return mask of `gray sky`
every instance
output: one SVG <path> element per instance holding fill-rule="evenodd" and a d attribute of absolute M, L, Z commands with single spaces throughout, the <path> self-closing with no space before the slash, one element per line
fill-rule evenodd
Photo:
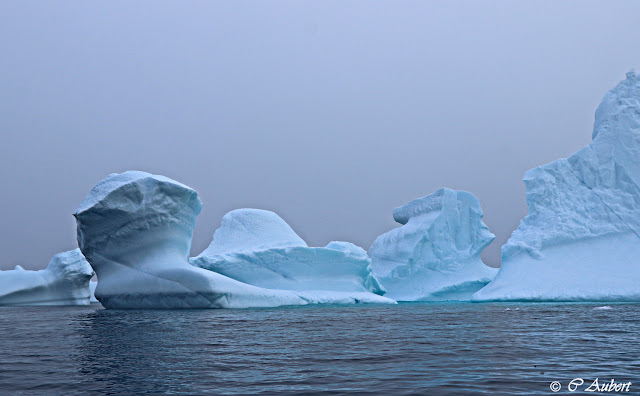
<path fill-rule="evenodd" d="M 527 211 L 522 176 L 527 169 L 567 156 L 590 142 L 593 114 L 603 95 L 640 62 L 640 2 L 533 1 L 529 2 L 320 1 L 138 2 L 44 2 L 0 1 L 0 172 L 3 187 L 0 196 L 0 268 L 43 268 L 53 254 L 76 247 L 73 211 L 92 186 L 109 173 L 137 169 L 165 175 L 197 189 L 204 204 L 192 243 L 194 255 L 207 246 L 224 213 L 235 208 L 252 207 L 275 210 L 311 245 L 322 246 L 332 240 L 348 240 L 368 249 L 375 237 L 393 228 L 392 209 L 443 186 L 470 191 L 480 199 L 488 226 L 498 237 L 483 255 L 489 264 L 499 266 L 499 249 Z"/>

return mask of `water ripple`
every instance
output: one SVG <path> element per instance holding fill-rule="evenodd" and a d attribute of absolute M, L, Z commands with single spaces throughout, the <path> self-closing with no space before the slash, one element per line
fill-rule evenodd
<path fill-rule="evenodd" d="M 64 307 L 0 308 L 0 389 L 11 394 L 119 394 L 280 393 L 303 394 L 323 392 L 330 394 L 350 393 L 507 394 L 549 394 L 549 383 L 556 380 L 566 384 L 575 377 L 630 381 L 640 388 L 639 304 L 612 304 L 608 310 L 593 304 L 443 304 L 403 304 L 396 306 L 337 306 L 239 310 L 142 311 L 108 311 L 95 307 Z"/>

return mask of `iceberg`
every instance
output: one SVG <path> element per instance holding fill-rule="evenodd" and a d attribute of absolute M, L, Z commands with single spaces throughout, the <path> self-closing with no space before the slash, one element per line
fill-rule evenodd
<path fill-rule="evenodd" d="M 138 171 L 129 171 L 119 174 L 112 174 L 97 184 L 80 204 L 75 213 L 79 246 L 99 278 L 94 295 L 106 309 L 151 309 L 272 307 L 286 305 L 301 305 L 319 303 L 340 303 L 369 302 L 375 299 L 357 300 L 353 295 L 337 292 L 314 293 L 262 288 L 244 283 L 215 272 L 192 266 L 188 259 L 196 218 L 202 208 L 202 204 L 195 190 L 166 177 Z M 374 302 L 393 301 L 370 293 L 366 294 L 377 297 Z M 240 246 L 245 241 L 237 240 Z"/>
<path fill-rule="evenodd" d="M 245 283 L 270 289 L 294 290 L 325 294 L 331 292 L 351 293 L 358 301 L 389 302 L 378 297 L 386 292 L 373 273 L 371 267 L 371 261 L 364 249 L 347 242 L 331 242 L 325 247 L 309 247 L 282 218 L 270 211 L 255 209 L 238 209 L 228 213 L 223 217 L 220 228 L 216 230 L 210 246 L 202 253 L 191 260 L 192 265 L 216 272 Z"/>
<path fill-rule="evenodd" d="M 20 265 L 16 266 L 14 270 L 0 271 L 0 305 L 20 306 L 43 305 L 88 305 L 90 298 L 89 281 L 94 274 L 91 267 L 78 249 L 56 254 L 50 261 L 46 269 L 35 271 L 24 270 Z"/>
<path fill-rule="evenodd" d="M 483 212 L 476 197 L 468 192 L 442 188 L 427 196 L 410 202 L 394 210 L 393 217 L 402 226 L 379 236 L 372 245 L 369 251 L 374 272 L 388 291 L 387 296 L 399 301 L 469 301 L 474 293 L 491 281 L 499 270 L 486 266 L 482 261 L 479 254 L 496 238 L 482 221 Z"/>
<path fill-rule="evenodd" d="M 99 303 L 95 296 L 95 290 L 97 286 L 97 282 L 90 282 L 89 287 L 90 285 L 90 294 L 91 292 L 90 299 L 90 303 Z"/>
<path fill-rule="evenodd" d="M 640 79 L 636 73 L 629 72 L 624 80 L 606 94 L 596 111 L 591 143 L 571 156 L 531 170 L 525 173 L 526 199 L 530 211 L 502 249 L 502 267 L 494 280 L 472 297 L 474 301 L 522 300 L 527 301 L 640 300 L 640 272 L 638 265 L 640 249 Z"/>

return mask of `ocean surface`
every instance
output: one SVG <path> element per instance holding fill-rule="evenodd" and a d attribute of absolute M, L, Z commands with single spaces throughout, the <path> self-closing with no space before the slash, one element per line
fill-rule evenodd
<path fill-rule="evenodd" d="M 108 311 L 97 305 L 86 307 L 0 307 L 0 394 L 191 394 L 258 393 L 313 394 L 317 393 L 424 394 L 551 394 L 550 382 L 560 381 L 560 394 L 568 394 L 567 385 L 574 378 L 584 378 L 583 389 L 596 378 L 602 382 L 632 382 L 629 394 L 640 394 L 640 304 L 541 304 L 511 303 L 480 304 L 462 303 L 434 303 L 390 306 L 320 306 L 235 310 L 129 311 Z"/>

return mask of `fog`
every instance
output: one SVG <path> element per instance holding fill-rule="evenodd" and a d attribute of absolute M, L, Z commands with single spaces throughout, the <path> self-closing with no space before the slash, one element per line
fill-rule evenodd
<path fill-rule="evenodd" d="M 444 186 L 470 191 L 480 199 L 487 225 L 498 237 L 482 256 L 489 265 L 499 266 L 501 248 L 527 211 L 522 178 L 526 170 L 569 155 L 590 142 L 594 111 L 604 94 L 640 62 L 640 2 L 531 1 L 507 2 L 341 1 L 125 2 L 0 2 L 0 174 L 3 182 L 0 197 L 0 268 L 44 268 L 53 254 L 76 247 L 74 210 L 95 183 L 108 174 L 133 169 L 166 175 L 196 189 L 205 205 L 194 234 L 193 254 L 204 250 L 226 211 L 249 206 L 277 211 L 311 246 L 323 246 L 331 240 L 347 240 L 368 249 L 375 237 L 398 225 L 392 220 L 392 209 Z"/>

